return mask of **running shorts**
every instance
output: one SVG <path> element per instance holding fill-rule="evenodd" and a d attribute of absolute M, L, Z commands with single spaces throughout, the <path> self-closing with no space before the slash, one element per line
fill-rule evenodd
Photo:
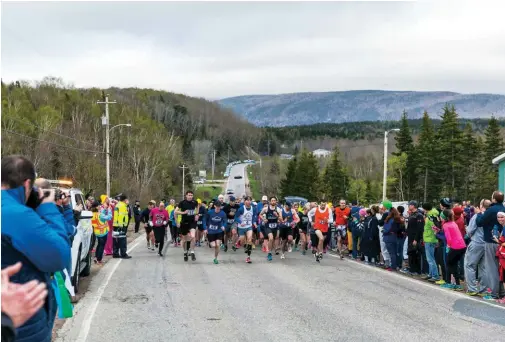
<path fill-rule="evenodd" d="M 319 239 L 315 233 L 315 232 L 310 235 L 311 241 L 313 247 L 317 247 L 318 243 L 319 243 Z M 322 232 L 323 238 L 323 248 L 327 245 L 326 241 L 326 237 L 328 233 Z"/>
<path fill-rule="evenodd" d="M 179 233 L 182 235 L 188 235 L 191 229 L 196 229 L 196 222 L 186 223 L 182 223 L 181 221 Z"/>
<path fill-rule="evenodd" d="M 207 237 L 209 243 L 214 242 L 218 240 L 223 241 L 224 239 L 224 232 L 219 232 L 221 233 L 213 234 L 208 234 Z"/>
<path fill-rule="evenodd" d="M 245 236 L 248 231 L 252 231 L 252 227 L 244 228 L 240 228 L 239 226 L 238 231 L 239 236 Z"/>
<path fill-rule="evenodd" d="M 197 226 L 198 230 L 202 231 L 204 230 L 203 223 L 200 219 L 197 223 Z"/>
<path fill-rule="evenodd" d="M 341 238 L 345 238 L 346 237 L 347 227 L 344 225 L 340 225 L 336 226 L 336 234 L 337 238 L 339 235 Z"/>
<path fill-rule="evenodd" d="M 231 230 L 236 229 L 236 222 L 230 223 L 228 222 L 226 225 L 225 232 L 230 234 Z"/>
<path fill-rule="evenodd" d="M 145 230 L 147 235 L 149 235 L 152 230 L 152 227 L 148 225 L 145 225 Z"/>
<path fill-rule="evenodd" d="M 287 226 L 281 226 L 279 229 L 280 237 L 281 239 L 286 240 L 288 239 L 288 236 L 293 236 L 293 232 L 291 227 Z"/>

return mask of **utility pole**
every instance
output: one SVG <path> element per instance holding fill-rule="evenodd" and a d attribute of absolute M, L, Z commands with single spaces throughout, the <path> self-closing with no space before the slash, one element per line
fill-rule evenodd
<path fill-rule="evenodd" d="M 186 166 L 185 165 L 184 163 L 182 167 L 178 167 L 181 168 L 183 170 L 183 174 L 182 187 L 182 200 L 186 199 L 185 198 L 185 169 L 186 169 L 190 168 Z"/>
<path fill-rule="evenodd" d="M 212 156 L 212 180 L 214 180 L 215 164 L 216 151 L 214 148 Z"/>
<path fill-rule="evenodd" d="M 230 147 L 228 144 L 228 165 L 230 161 Z"/>
<path fill-rule="evenodd" d="M 105 101 L 97 101 L 97 104 L 105 104 L 105 117 L 102 117 L 102 124 L 106 126 L 106 182 L 106 191 L 107 197 L 110 197 L 110 132 L 109 127 L 110 123 L 109 116 L 109 104 L 115 104 L 117 101 L 109 101 L 108 93 L 105 97 Z"/>
<path fill-rule="evenodd" d="M 304 151 L 303 150 L 303 140 L 300 140 L 300 152 Z"/>
<path fill-rule="evenodd" d="M 268 156 L 270 156 L 270 144 L 271 140 L 270 139 L 267 141 L 268 151 Z"/>

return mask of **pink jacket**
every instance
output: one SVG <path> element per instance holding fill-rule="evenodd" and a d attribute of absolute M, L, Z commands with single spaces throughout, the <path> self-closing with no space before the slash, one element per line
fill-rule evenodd
<path fill-rule="evenodd" d="M 444 231 L 447 242 L 448 247 L 455 250 L 458 250 L 466 248 L 466 245 L 457 224 L 452 221 L 448 221 L 450 222 L 445 222 L 443 225 L 443 231 Z"/>

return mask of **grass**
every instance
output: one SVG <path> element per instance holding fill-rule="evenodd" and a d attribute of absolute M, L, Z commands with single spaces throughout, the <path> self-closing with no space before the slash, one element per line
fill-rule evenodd
<path fill-rule="evenodd" d="M 251 167 L 249 168 L 248 169 L 248 177 L 250 188 L 251 193 L 253 198 L 257 201 L 259 201 L 260 200 L 262 195 L 261 195 L 259 183 L 255 178 L 253 173 L 252 170 L 253 168 Z"/>
<path fill-rule="evenodd" d="M 197 186 L 195 190 L 195 197 L 200 199 L 203 200 L 209 201 L 216 197 L 221 193 L 222 189 L 222 185 L 218 184 L 214 185 L 216 186 Z"/>

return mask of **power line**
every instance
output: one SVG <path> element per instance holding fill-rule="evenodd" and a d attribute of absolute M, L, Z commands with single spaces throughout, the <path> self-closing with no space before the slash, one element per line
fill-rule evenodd
<path fill-rule="evenodd" d="M 102 154 L 105 152 L 86 149 L 84 149 L 68 146 L 63 145 L 48 141 L 36 138 L 35 138 L 13 131 L 2 128 L 2 130 L 8 133 L 12 134 L 26 138 L 38 141 L 43 142 L 60 147 L 75 150 L 93 153 L 98 153 Z"/>
<path fill-rule="evenodd" d="M 45 132 L 51 133 L 65 138 L 67 139 L 74 140 L 74 141 L 90 145 L 91 146 L 95 147 L 95 144 L 91 143 L 76 139 L 72 137 L 67 136 L 53 131 L 48 130 L 30 122 L 25 121 L 14 118 L 4 118 L 4 120 L 7 119 L 9 119 L 20 122 L 20 123 L 27 124 L 31 126 L 35 127 Z"/>

